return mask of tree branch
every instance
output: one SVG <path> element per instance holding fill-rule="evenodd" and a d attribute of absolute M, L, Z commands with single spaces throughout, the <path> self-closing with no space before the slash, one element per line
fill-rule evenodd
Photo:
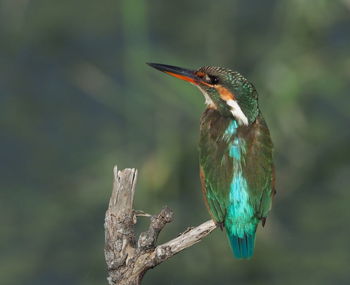
<path fill-rule="evenodd" d="M 160 245 L 156 246 L 156 242 L 159 234 L 166 224 L 171 222 L 173 218 L 173 211 L 165 206 L 158 215 L 150 217 L 150 225 L 147 231 L 141 233 L 136 244 L 134 227 L 137 221 L 136 216 L 151 216 L 141 211 L 133 211 L 133 202 L 137 177 L 137 169 L 126 169 L 119 171 L 114 166 L 114 179 L 112 195 L 111 196 L 105 218 L 105 256 L 109 277 L 107 278 L 110 285 L 138 285 L 147 271 L 183 250 L 197 243 L 216 228 L 214 221 L 210 220 L 194 228 L 191 228 L 170 241 Z"/>

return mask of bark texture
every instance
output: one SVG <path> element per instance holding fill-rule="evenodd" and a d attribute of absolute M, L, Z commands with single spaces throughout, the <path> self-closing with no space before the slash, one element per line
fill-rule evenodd
<path fill-rule="evenodd" d="M 105 257 L 107 265 L 108 275 L 108 283 L 111 285 L 134 285 L 141 284 L 142 278 L 147 271 L 183 250 L 197 243 L 216 228 L 214 221 L 210 220 L 194 228 L 190 228 L 175 238 L 163 244 L 157 246 L 156 243 L 159 234 L 166 224 L 171 222 L 173 218 L 173 211 L 165 206 L 158 215 L 151 216 L 141 211 L 137 211 L 133 210 L 133 202 L 137 178 L 137 169 L 126 169 L 119 171 L 114 166 L 114 180 L 112 194 L 109 203 L 105 218 Z M 137 221 L 137 216 L 150 216 L 150 224 L 148 230 L 142 233 L 136 238 L 134 227 Z"/>

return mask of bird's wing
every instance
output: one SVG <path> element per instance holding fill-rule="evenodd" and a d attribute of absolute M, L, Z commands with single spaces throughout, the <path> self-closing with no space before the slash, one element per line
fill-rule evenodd
<path fill-rule="evenodd" d="M 275 193 L 274 184 L 274 168 L 272 158 L 273 147 L 268 128 L 261 114 L 257 119 L 252 129 L 245 136 L 247 144 L 246 148 L 245 163 L 243 167 L 244 176 L 246 177 L 250 195 L 250 202 L 255 210 L 255 215 L 264 222 L 270 209 L 271 209 L 272 199 Z"/>
<path fill-rule="evenodd" d="M 203 115 L 201 125 L 201 132 L 199 146 L 202 188 L 204 199 L 210 214 L 216 222 L 222 223 L 225 219 L 229 201 L 228 196 L 233 175 L 233 159 L 229 154 L 228 149 L 229 145 L 229 141 L 221 139 L 228 125 L 233 120 L 220 116 L 219 112 L 208 110 Z"/>
<path fill-rule="evenodd" d="M 203 197 L 206 206 L 213 220 L 214 220 L 219 223 L 221 223 L 224 221 L 226 213 L 226 206 L 224 201 L 224 197 L 220 191 L 216 191 L 219 189 L 217 189 L 215 181 L 211 181 L 211 179 L 208 179 L 202 166 L 200 166 L 200 174 Z"/>

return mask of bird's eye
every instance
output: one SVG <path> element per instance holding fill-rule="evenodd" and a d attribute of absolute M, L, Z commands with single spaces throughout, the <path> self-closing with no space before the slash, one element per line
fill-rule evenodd
<path fill-rule="evenodd" d="M 215 76 L 209 76 L 210 80 L 210 83 L 214 85 L 219 83 L 219 78 Z"/>
<path fill-rule="evenodd" d="M 207 83 L 211 85 L 215 85 L 219 83 L 219 78 L 216 76 L 207 74 L 203 72 L 199 71 L 200 72 L 196 72 L 196 75 L 200 78 Z"/>

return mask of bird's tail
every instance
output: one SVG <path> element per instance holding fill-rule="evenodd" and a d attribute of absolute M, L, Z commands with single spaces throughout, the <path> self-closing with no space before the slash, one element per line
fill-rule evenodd
<path fill-rule="evenodd" d="M 247 233 L 241 238 L 236 235 L 230 233 L 230 232 L 227 228 L 226 231 L 234 256 L 239 259 L 248 259 L 252 257 L 254 253 L 255 239 L 255 232 L 251 234 L 247 234 Z"/>

